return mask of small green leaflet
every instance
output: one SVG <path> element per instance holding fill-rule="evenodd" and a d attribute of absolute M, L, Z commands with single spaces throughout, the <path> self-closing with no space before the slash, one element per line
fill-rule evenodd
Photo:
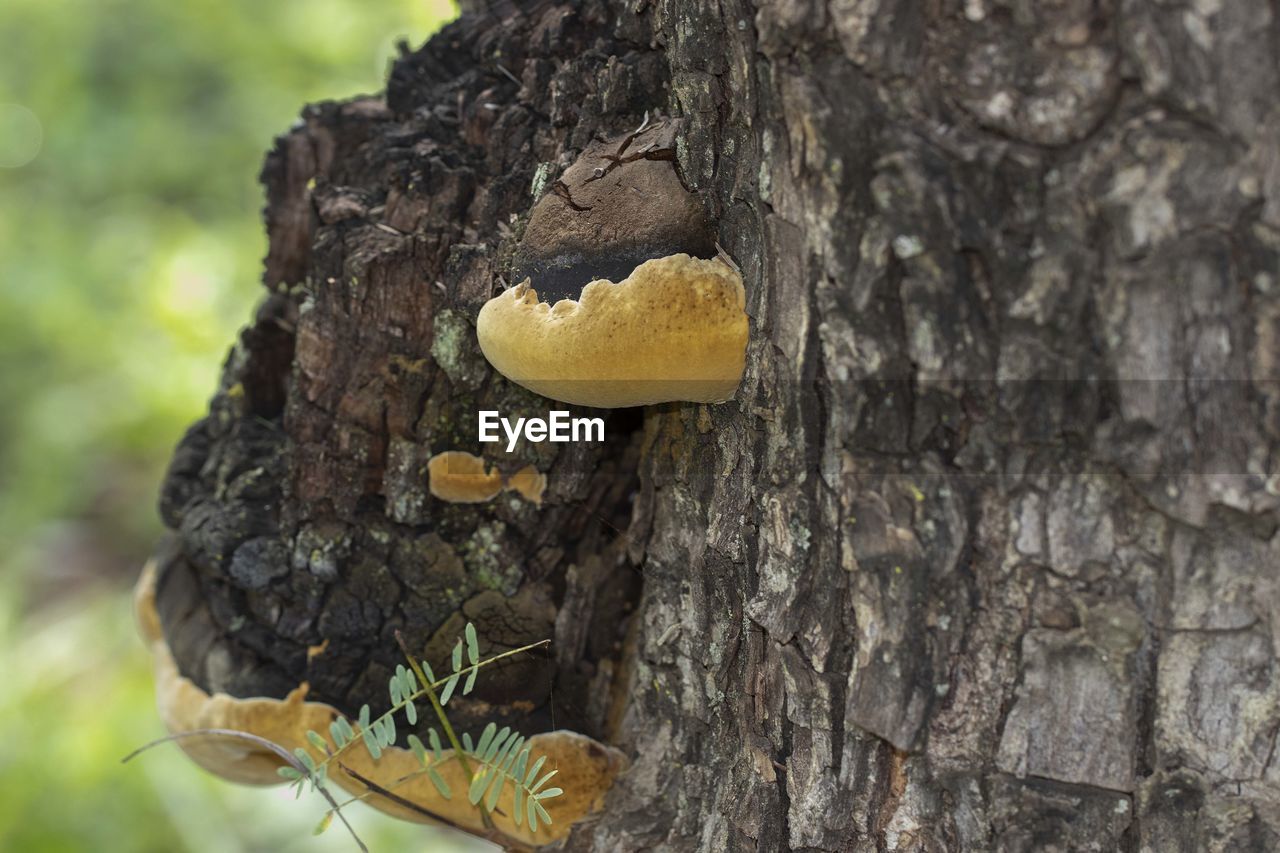
<path fill-rule="evenodd" d="M 428 766 L 427 771 L 428 777 L 444 799 L 451 800 L 451 791 L 444 779 L 438 772 L 434 766 Z"/>
<path fill-rule="evenodd" d="M 425 767 L 427 764 L 427 758 L 426 749 L 416 734 L 410 734 L 407 738 L 407 742 L 419 763 Z"/>
<path fill-rule="evenodd" d="M 396 725 L 394 715 L 387 715 L 374 724 L 375 733 L 380 745 L 384 748 L 394 743 L 396 739 Z"/>
<path fill-rule="evenodd" d="M 545 783 L 558 773 L 558 769 L 553 769 L 545 775 L 535 784 L 530 787 L 530 791 L 533 793 L 537 793 Z"/>
<path fill-rule="evenodd" d="M 524 777 L 525 767 L 531 751 L 527 748 L 523 748 L 519 752 L 513 771 L 513 776 L 515 781 L 514 790 L 514 820 L 518 828 L 523 825 L 524 817 L 522 800 L 524 788 L 522 782 Z"/>
<path fill-rule="evenodd" d="M 468 659 L 473 666 L 479 663 L 478 639 L 475 627 L 471 622 L 467 622 L 465 629 L 465 635 Z"/>
<path fill-rule="evenodd" d="M 382 749 L 373 732 L 368 728 L 362 727 L 360 731 L 362 737 L 366 748 L 374 760 L 378 760 L 381 756 Z"/>
<path fill-rule="evenodd" d="M 478 757 L 484 753 L 497 732 L 497 727 L 495 723 L 490 722 L 483 730 L 479 741 L 474 751 L 468 748 L 467 752 L 473 752 Z"/>
<path fill-rule="evenodd" d="M 316 766 L 314 760 L 308 751 L 302 747 L 296 747 L 294 753 L 308 771 L 314 771 Z"/>
<path fill-rule="evenodd" d="M 517 756 L 523 749 L 525 742 L 525 738 L 513 732 L 513 735 L 504 747 L 496 762 L 496 766 L 500 768 L 504 774 L 511 775 L 511 768 L 515 761 Z"/>
<path fill-rule="evenodd" d="M 496 766 L 492 771 L 492 775 L 493 779 L 485 805 L 487 810 L 491 812 L 496 808 L 500 795 L 505 783 L 505 777 Z"/>
<path fill-rule="evenodd" d="M 455 673 L 448 680 L 442 692 L 439 700 L 442 706 L 446 704 L 452 696 L 456 688 L 460 678 L 460 673 Z"/>
<path fill-rule="evenodd" d="M 441 743 L 438 735 L 435 729 L 433 727 L 428 729 L 428 739 L 436 759 L 437 760 L 441 760 Z"/>
<path fill-rule="evenodd" d="M 328 752 L 328 747 L 322 736 L 312 730 L 306 732 L 306 739 L 323 755 Z"/>
<path fill-rule="evenodd" d="M 532 797 L 526 798 L 526 814 L 531 832 L 536 832 L 539 818 L 544 825 L 551 825 L 551 818 L 538 800 Z"/>
<path fill-rule="evenodd" d="M 344 718 L 339 717 L 332 721 L 329 728 L 331 737 L 336 747 L 340 749 L 346 745 L 351 739 L 349 734 L 350 726 Z"/>
<path fill-rule="evenodd" d="M 488 746 L 488 749 L 478 749 L 478 753 L 482 753 L 482 760 L 487 764 L 496 764 L 500 762 L 500 759 L 496 760 L 499 751 L 511 732 L 509 727 L 504 726 L 493 739 Z"/>
<path fill-rule="evenodd" d="M 479 670 L 479 658 L 478 639 L 474 625 L 468 621 L 465 631 L 467 655 L 471 665 L 463 689 L 463 695 L 468 695 L 474 688 Z"/>
<path fill-rule="evenodd" d="M 473 778 L 468 791 L 468 800 L 473 805 L 478 805 L 485 791 L 489 778 L 489 768 L 482 768 Z"/>
<path fill-rule="evenodd" d="M 530 787 L 546 760 L 546 755 L 542 755 L 529 770 L 524 779 L 525 786 Z"/>

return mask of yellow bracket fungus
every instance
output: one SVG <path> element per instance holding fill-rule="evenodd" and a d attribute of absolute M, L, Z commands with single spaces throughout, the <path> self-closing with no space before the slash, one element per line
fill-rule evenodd
<path fill-rule="evenodd" d="M 155 605 L 156 567 L 154 561 L 145 565 L 134 594 L 135 619 L 153 657 L 159 715 L 170 734 L 213 728 L 240 731 L 269 740 L 290 752 L 311 744 L 306 732 L 316 732 L 333 749 L 329 725 L 340 714 L 332 705 L 306 700 L 309 687 L 304 681 L 285 698 L 236 698 L 223 693 L 210 694 L 180 674 L 165 640 Z M 510 845 L 542 846 L 566 836 L 572 823 L 601 807 L 606 792 L 627 763 L 621 752 L 573 731 L 554 731 L 530 737 L 532 756 L 547 756 L 546 770 L 558 769 L 557 784 L 565 791 L 551 805 L 553 822 L 530 833 L 527 822 L 518 827 L 514 821 L 514 789 L 508 783 L 491 817 L 494 827 Z M 481 836 L 490 836 L 479 809 L 469 803 L 466 793 L 471 780 L 449 750 L 443 750 L 436 769 L 454 794 L 446 800 L 429 781 L 413 751 L 394 746 L 383 749 L 377 761 L 359 745 L 345 751 L 329 770 L 328 778 L 353 796 L 368 794 L 368 789 L 355 776 L 364 777 L 453 826 Z M 226 780 L 249 785 L 285 784 L 277 770 L 285 764 L 276 753 L 238 739 L 211 736 L 180 739 L 178 746 L 201 767 Z M 392 816 L 421 823 L 434 822 L 423 813 L 376 794 L 363 801 Z"/>
<path fill-rule="evenodd" d="M 748 331 L 744 290 L 740 275 L 723 262 L 677 254 L 644 262 L 620 283 L 600 279 L 586 284 L 578 300 L 562 299 L 553 306 L 541 301 L 529 280 L 489 301 L 480 312 L 476 328 L 480 345 L 488 361 L 507 378 L 543 396 L 580 405 L 607 408 L 647 405 L 670 401 L 722 402 L 733 396 L 743 372 Z"/>
<path fill-rule="evenodd" d="M 484 459 L 464 451 L 446 451 L 435 455 L 428 462 L 428 485 L 430 493 L 439 499 L 454 503 L 482 503 L 493 499 L 504 489 L 515 491 L 531 503 L 540 504 L 546 485 L 546 476 L 531 465 L 524 467 L 506 479 L 498 471 L 487 465 Z"/>
<path fill-rule="evenodd" d="M 675 163 L 678 121 L 649 121 L 648 115 L 637 129 L 625 135 L 592 143 L 535 204 L 512 262 L 515 287 L 490 300 L 478 313 L 477 331 L 480 347 L 493 367 L 512 381 L 551 399 L 593 407 L 629 407 L 673 401 L 722 402 L 732 397 L 743 372 L 749 327 L 742 278 L 735 266 L 723 262 L 701 199 L 684 186 Z"/>

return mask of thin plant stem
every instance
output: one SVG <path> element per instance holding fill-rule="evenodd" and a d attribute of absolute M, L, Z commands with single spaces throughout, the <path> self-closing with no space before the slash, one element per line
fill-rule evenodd
<path fill-rule="evenodd" d="M 333 795 L 322 785 L 316 783 L 316 778 L 297 757 L 278 744 L 254 734 L 231 729 L 209 728 L 177 733 L 155 740 L 138 748 L 123 758 L 121 763 L 126 763 L 140 754 L 156 746 L 166 743 L 194 737 L 225 737 L 245 741 L 270 751 L 313 783 L 313 788 L 321 793 L 357 844 L 363 853 L 368 853 L 368 849 L 346 818 Z"/>
<path fill-rule="evenodd" d="M 367 791 L 358 798 L 362 799 L 370 794 L 381 796 L 408 810 L 457 829 L 465 831 L 463 827 L 452 820 L 415 803 L 397 794 L 390 788 L 382 786 L 343 764 L 339 763 L 341 769 L 358 782 L 366 787 Z M 398 784 L 406 781 L 408 777 L 398 780 Z"/>
<path fill-rule="evenodd" d="M 433 683 L 427 678 L 415 656 L 411 654 L 398 628 L 395 633 L 397 642 L 415 675 L 424 687 L 432 706 L 468 780 L 473 778 L 471 767 L 460 742 L 435 692 Z M 494 829 L 491 817 L 483 801 L 479 805 L 483 822 L 487 829 Z M 454 677 L 461 674 L 456 672 Z"/>

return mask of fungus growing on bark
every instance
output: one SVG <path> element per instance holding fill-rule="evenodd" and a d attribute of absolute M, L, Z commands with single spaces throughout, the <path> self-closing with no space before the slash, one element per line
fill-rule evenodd
<path fill-rule="evenodd" d="M 514 473 L 507 481 L 506 488 L 515 491 L 527 500 L 535 504 L 540 504 L 547 482 L 546 475 L 531 464 Z"/>
<path fill-rule="evenodd" d="M 500 473 L 489 467 L 483 459 L 465 451 L 445 451 L 431 457 L 428 463 L 428 482 L 430 493 L 439 499 L 455 503 L 480 503 L 488 501 L 501 492 L 503 483 Z"/>
<path fill-rule="evenodd" d="M 223 693 L 210 694 L 180 674 L 164 637 L 155 604 L 156 567 L 154 562 L 147 562 L 134 591 L 135 618 L 144 641 L 151 651 L 155 673 L 157 707 L 162 721 L 170 734 L 213 728 L 237 730 L 260 736 L 290 750 L 306 745 L 305 732 L 309 729 L 325 732 L 336 713 L 329 705 L 304 701 L 309 688 L 305 683 L 296 688 L 284 699 L 258 698 L 238 699 Z M 230 738 L 202 737 L 180 740 L 177 745 L 198 765 L 221 778 L 247 785 L 275 785 L 283 782 L 276 770 L 284 764 L 273 751 Z"/>
<path fill-rule="evenodd" d="M 134 593 L 135 619 L 153 657 L 159 714 L 171 735 L 203 729 L 231 730 L 263 738 L 291 752 L 314 744 L 307 732 L 319 734 L 329 749 L 335 749 L 329 725 L 340 715 L 331 705 L 306 700 L 309 686 L 304 682 L 283 698 L 235 698 L 223 693 L 210 694 L 179 673 L 165 639 L 155 604 L 156 565 L 153 560 L 144 567 Z M 364 748 L 347 749 L 327 777 L 354 797 L 370 794 L 362 778 L 394 793 L 403 803 L 380 795 L 366 796 L 364 802 L 394 817 L 422 823 L 442 822 L 477 835 L 489 835 L 480 810 L 465 796 L 471 781 L 451 750 L 443 749 L 435 763 L 430 752 L 426 758 L 454 795 L 446 799 L 428 779 L 417 754 L 395 745 L 384 748 L 377 760 Z M 557 783 L 564 791 L 555 799 L 553 824 L 540 823 L 536 831 L 515 823 L 514 786 L 506 785 L 490 818 L 495 828 L 509 840 L 532 846 L 544 845 L 565 837 L 573 823 L 602 806 L 604 796 L 627 762 L 622 752 L 578 733 L 560 730 L 533 735 L 528 742 L 533 756 L 546 756 L 544 768 L 557 770 Z M 178 740 L 178 746 L 201 767 L 228 781 L 253 785 L 286 784 L 277 771 L 286 764 L 276 752 L 236 739 L 209 735 Z"/>
<path fill-rule="evenodd" d="M 744 290 L 739 276 L 723 262 L 678 254 L 643 262 L 622 282 L 600 280 L 587 283 L 577 301 L 565 299 L 550 307 L 527 281 L 490 301 L 481 311 L 477 326 L 481 346 L 490 363 L 506 377 L 533 391 L 556 400 L 603 408 L 645 405 L 671 401 L 721 402 L 732 397 L 743 372 L 747 334 Z"/>
<path fill-rule="evenodd" d="M 439 499 L 454 503 L 483 503 L 492 499 L 505 489 L 515 491 L 531 503 L 540 504 L 546 485 L 546 476 L 531 465 L 526 466 L 507 478 L 487 464 L 484 459 L 464 451 L 447 451 L 434 455 L 428 462 L 428 484 L 431 494 Z"/>
<path fill-rule="evenodd" d="M 743 283 L 736 269 L 718 259 L 714 235 L 698 198 L 684 187 L 674 166 L 675 125 L 646 122 L 635 132 L 590 146 L 535 206 L 513 261 L 517 286 L 490 300 L 478 314 L 477 333 L 482 351 L 495 369 L 516 383 L 552 399 L 589 406 L 612 408 L 674 401 L 721 402 L 733 396 L 744 367 L 748 328 Z"/>

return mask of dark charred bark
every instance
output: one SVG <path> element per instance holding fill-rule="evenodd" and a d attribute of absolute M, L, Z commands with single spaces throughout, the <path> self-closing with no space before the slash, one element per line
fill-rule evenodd
<path fill-rule="evenodd" d="M 504 717 L 529 732 L 557 724 L 612 740 L 634 756 L 599 817 L 580 826 L 565 846 L 575 850 L 1184 850 L 1280 848 L 1280 680 L 1277 676 L 1280 473 L 1280 23 L 1274 2 L 1007 2 L 551 0 L 486 4 L 394 64 L 385 97 L 313 106 L 267 157 L 268 299 L 233 351 L 209 413 L 181 442 L 163 492 L 162 512 L 172 530 L 158 600 L 180 669 L 206 688 L 277 697 L 305 678 L 318 698 L 348 710 L 383 700 L 398 628 L 416 648 L 449 643 L 466 615 L 499 648 L 554 635 L 550 656 L 510 666 L 458 718 Z M 449 506 L 426 493 L 425 461 L 443 449 L 476 451 L 476 409 L 543 415 L 549 404 L 492 374 L 474 342 L 474 316 L 504 279 L 532 204 L 593 140 L 633 130 L 648 112 L 680 121 L 675 165 L 743 272 L 752 324 L 747 373 L 733 403 L 610 413 L 606 445 L 524 445 L 503 464 L 549 471 L 547 501 Z"/>

